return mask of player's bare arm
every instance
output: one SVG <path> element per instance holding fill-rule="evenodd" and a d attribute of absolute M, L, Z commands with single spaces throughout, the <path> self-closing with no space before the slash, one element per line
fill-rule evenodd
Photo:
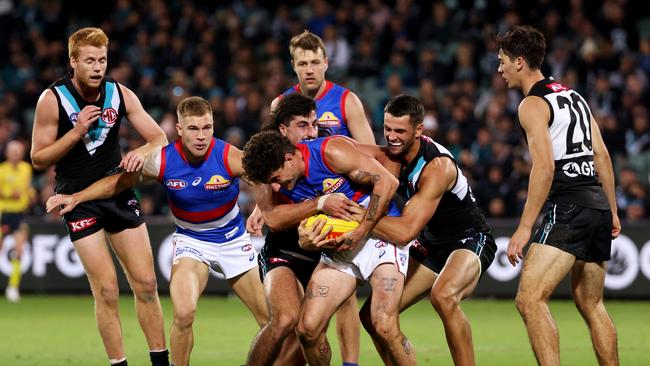
<path fill-rule="evenodd" d="M 366 117 L 365 111 L 362 103 L 358 96 L 351 91 L 346 97 L 345 104 L 347 123 L 348 128 L 352 137 L 357 141 L 364 144 L 375 144 L 375 138 L 369 123 Z"/>
<path fill-rule="evenodd" d="M 273 113 L 277 108 L 279 101 L 280 103 L 281 97 L 277 96 L 271 103 L 270 108 L 270 113 Z"/>
<path fill-rule="evenodd" d="M 337 239 L 337 243 L 343 243 L 338 249 L 343 250 L 348 250 L 353 248 L 365 239 L 385 211 L 399 184 L 398 180 L 376 160 L 365 154 L 357 154 L 355 143 L 351 139 L 343 137 L 337 137 L 329 140 L 325 148 L 325 160 L 333 171 L 346 176 L 353 181 L 359 184 L 372 186 L 372 190 L 366 213 L 358 228 L 343 235 Z"/>
<path fill-rule="evenodd" d="M 46 209 L 48 213 L 57 207 L 62 206 L 59 214 L 62 215 L 73 210 L 78 204 L 92 200 L 105 199 L 116 195 L 129 188 L 133 187 L 148 178 L 150 179 L 157 178 L 160 167 L 160 147 L 145 156 L 143 169 L 135 172 L 124 172 L 105 177 L 95 182 L 83 190 L 69 195 L 57 194 L 49 198 L 46 203 Z"/>
<path fill-rule="evenodd" d="M 256 204 L 254 209 L 246 221 L 246 231 L 250 234 L 256 236 L 263 236 L 262 229 L 265 223 L 263 217 L 259 208 Z"/>
<path fill-rule="evenodd" d="M 145 111 L 136 95 L 128 88 L 119 84 L 123 94 L 127 118 L 133 127 L 146 142 L 144 145 L 126 154 L 119 165 L 128 172 L 133 172 L 142 168 L 144 161 L 144 156 L 156 148 L 164 146 L 168 143 L 165 133 L 149 114 Z"/>
<path fill-rule="evenodd" d="M 229 146 L 227 160 L 228 167 L 233 176 L 238 177 L 245 179 L 245 174 L 242 163 L 243 152 L 235 146 L 231 145 Z M 247 180 L 245 181 L 250 184 Z"/>
<path fill-rule="evenodd" d="M 322 211 L 327 214 L 334 217 L 351 220 L 358 211 L 357 205 L 342 195 L 334 194 L 326 195 L 316 199 L 308 200 L 298 203 L 289 203 L 283 202 L 278 193 L 273 192 L 271 186 L 267 184 L 255 184 L 253 189 L 255 201 L 261 212 L 263 218 L 269 228 L 274 231 L 285 230 L 297 227 L 301 221 Z M 319 202 L 322 198 L 322 208 L 319 210 Z"/>
<path fill-rule="evenodd" d="M 594 158 L 594 164 L 599 180 L 606 195 L 612 214 L 613 219 L 612 238 L 618 237 L 621 231 L 621 224 L 617 212 L 617 208 L 615 188 L 615 180 L 610 156 L 602 138 L 599 128 L 594 118 L 592 116 L 591 123 L 592 143 Z"/>
<path fill-rule="evenodd" d="M 532 228 L 547 198 L 551 186 L 555 168 L 550 135 L 548 129 L 548 122 L 550 118 L 550 110 L 542 98 L 534 96 L 524 98 L 520 105 L 518 112 L 521 125 L 526 132 L 532 163 L 532 167 L 529 180 L 528 195 L 519 224 L 509 243 L 507 254 L 510 262 L 514 267 L 523 257 L 523 249 L 530 239 Z"/>
<path fill-rule="evenodd" d="M 399 174 L 401 169 L 401 163 L 398 161 L 392 160 L 386 151 L 385 147 L 380 146 L 373 144 L 367 144 L 359 143 L 355 142 L 355 147 L 357 151 L 367 155 L 371 157 L 376 160 L 393 175 L 397 178 Z"/>
<path fill-rule="evenodd" d="M 82 109 L 78 115 L 76 125 L 58 140 L 57 138 L 59 119 L 59 109 L 56 97 L 52 91 L 47 89 L 40 96 L 36 106 L 32 139 L 31 157 L 33 167 L 38 170 L 43 170 L 55 164 L 69 152 L 83 137 L 88 132 L 89 126 L 101 116 L 101 110 L 99 107 L 90 105 Z"/>
<path fill-rule="evenodd" d="M 389 242 L 400 245 L 406 245 L 417 236 L 434 214 L 443 195 L 452 188 L 456 181 L 457 169 L 453 161 L 446 157 L 437 157 L 429 162 L 423 170 L 418 183 L 418 190 L 410 199 L 404 208 L 401 216 L 383 216 L 373 230 L 373 234 Z"/>

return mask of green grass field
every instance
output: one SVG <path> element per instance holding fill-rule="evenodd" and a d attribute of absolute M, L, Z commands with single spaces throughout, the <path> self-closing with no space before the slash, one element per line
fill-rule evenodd
<path fill-rule="evenodd" d="M 25 296 L 20 304 L 10 304 L 0 299 L 0 365 L 108 365 L 100 339 L 95 327 L 92 298 L 88 296 Z M 256 331 L 254 320 L 237 298 L 210 297 L 201 299 L 195 324 L 195 345 L 192 357 L 192 365 L 240 365 L 244 362 L 250 342 Z M 534 365 L 535 361 L 522 323 L 512 301 L 482 300 L 467 300 L 463 306 L 472 323 L 478 365 Z M 622 365 L 649 365 L 650 361 L 646 351 L 650 348 L 650 302 L 632 302 L 608 301 L 606 305 L 617 326 L 619 337 L 619 349 Z M 405 312 L 401 318 L 403 330 L 415 346 L 420 365 L 451 365 L 452 361 L 448 351 L 441 322 L 427 301 L 423 301 Z M 587 329 L 572 303 L 568 301 L 554 301 L 551 306 L 560 330 L 562 365 L 596 365 Z M 148 365 L 148 355 L 144 339 L 137 322 L 131 298 L 124 296 L 121 301 L 121 313 L 127 353 L 130 365 Z M 382 365 L 368 336 L 362 330 L 361 349 L 361 365 Z M 341 365 L 332 325 L 329 333 L 334 352 L 332 365 Z M 171 320 L 171 306 L 168 296 L 162 298 L 167 330 Z"/>

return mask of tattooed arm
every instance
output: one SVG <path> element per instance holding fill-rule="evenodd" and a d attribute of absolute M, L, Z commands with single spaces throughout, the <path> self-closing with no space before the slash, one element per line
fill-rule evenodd
<path fill-rule="evenodd" d="M 419 179 L 417 192 L 409 199 L 400 216 L 383 217 L 373 230 L 373 235 L 392 243 L 400 245 L 406 245 L 418 235 L 435 213 L 444 193 L 452 189 L 456 181 L 457 173 L 456 164 L 448 157 L 437 157 L 428 163 L 424 168 Z"/>
<path fill-rule="evenodd" d="M 344 137 L 336 137 L 330 139 L 325 147 L 325 161 L 333 171 L 344 176 L 356 183 L 372 187 L 367 210 L 358 228 L 341 236 L 336 240 L 340 245 L 338 250 L 349 250 L 363 242 L 384 213 L 398 186 L 398 180 L 376 160 L 365 154 L 360 154 L 354 141 Z"/>

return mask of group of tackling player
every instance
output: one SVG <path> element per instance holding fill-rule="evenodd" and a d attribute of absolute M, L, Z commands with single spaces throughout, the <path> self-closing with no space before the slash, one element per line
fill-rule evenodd
<path fill-rule="evenodd" d="M 152 365 L 167 364 L 167 355 L 151 250 L 132 187 L 146 178 L 156 179 L 165 187 L 176 225 L 170 290 L 174 311 L 170 345 L 173 365 L 188 365 L 193 342 L 192 324 L 199 296 L 205 287 L 210 269 L 220 270 L 262 327 L 251 343 L 247 365 L 296 364 L 329 365 L 332 353 L 325 332 L 331 317 L 337 311 L 337 328 L 344 366 L 359 363 L 359 323 L 368 331 L 382 360 L 389 365 L 416 365 L 415 349 L 399 328 L 399 313 L 427 295 L 442 320 L 452 358 L 457 365 L 472 365 L 475 361 L 470 324 L 459 304 L 470 295 L 494 258 L 496 246 L 489 226 L 479 209 L 469 184 L 449 151 L 423 134 L 424 107 L 418 99 L 404 94 L 390 99 L 384 109 L 384 134 L 387 146 L 376 146 L 360 100 L 354 93 L 325 79 L 328 62 L 322 40 L 308 31 L 293 38 L 290 45 L 291 58 L 299 83 L 272 102 L 272 124 L 249 140 L 243 152 L 214 136 L 211 106 L 203 98 L 191 97 L 178 103 L 178 141 L 169 143 L 129 89 L 105 77 L 107 38 L 98 28 L 84 28 L 70 38 L 70 63 L 74 72 L 44 92 L 37 106 L 32 151 L 35 168 L 57 165 L 57 194 L 48 201 L 48 211 L 58 206 L 86 271 L 95 297 L 97 322 L 111 365 L 126 365 L 117 310 L 118 287 L 105 236 L 119 257 L 136 297 L 136 309 L 151 352 Z M 521 89 L 527 95 L 518 111 L 534 158 L 531 181 L 552 175 L 553 160 L 568 159 L 572 151 L 557 152 L 549 137 L 548 128 L 566 129 L 562 106 L 537 102 L 548 93 L 531 87 L 542 60 L 531 62 L 530 50 L 513 47 L 538 33 L 518 27 L 501 39 L 500 70 L 510 87 Z M 571 267 L 579 276 L 603 276 L 602 261 L 608 259 L 605 246 L 596 253 L 586 252 L 588 232 L 573 230 L 569 222 L 551 230 L 575 232 L 571 242 L 556 243 L 562 235 L 544 232 L 534 240 L 557 247 L 535 245 L 525 265 L 517 305 L 526 322 L 535 354 L 541 364 L 545 359 L 539 354 L 555 349 L 538 317 L 554 285 L 533 289 L 549 256 L 565 264 L 551 270 L 558 282 Z M 605 204 L 585 206 L 599 215 L 600 230 L 609 220 L 610 234 L 617 235 L 620 230 L 612 195 L 611 164 L 594 120 L 587 118 L 587 131 L 579 142 L 589 146 L 578 158 L 595 161 L 596 172 L 578 182 L 564 179 L 557 170 L 550 202 L 555 206 L 586 205 L 565 197 L 588 184 L 591 193 L 599 191 L 598 181 L 603 182 Z M 547 197 L 551 180 L 544 178 L 545 183 L 531 190 L 521 223 L 510 244 L 509 255 L 514 265 L 530 237 L 533 223 Z M 602 280 L 576 280 L 576 302 L 589 325 L 603 322 Z M 335 239 L 326 239 L 322 221 L 307 228 L 304 220 L 320 212 L 339 218 L 358 220 L 359 227 Z M 125 116 L 148 143 L 120 159 L 116 140 L 121 116 Z M 252 184 L 257 207 L 245 225 L 238 207 L 239 177 Z M 373 292 L 357 313 L 355 289 L 367 280 Z M 615 356 L 615 332 L 602 342 L 614 347 L 595 347 L 600 361 Z M 268 228 L 265 244 L 257 257 L 248 234 L 260 234 L 264 223 Z M 591 115 L 579 95 L 566 89 L 570 109 Z M 600 316 L 582 309 L 598 307 Z M 522 39 L 508 40 L 523 31 Z"/>

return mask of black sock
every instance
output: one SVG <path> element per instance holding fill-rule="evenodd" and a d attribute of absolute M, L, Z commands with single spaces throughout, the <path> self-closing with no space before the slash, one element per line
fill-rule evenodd
<path fill-rule="evenodd" d="M 169 366 L 169 353 L 167 349 L 161 351 L 154 352 L 150 352 L 150 357 L 152 366 Z"/>
<path fill-rule="evenodd" d="M 115 364 L 111 364 L 111 366 L 128 366 L 128 363 L 126 359 L 124 359 L 124 360 L 120 362 Z"/>

